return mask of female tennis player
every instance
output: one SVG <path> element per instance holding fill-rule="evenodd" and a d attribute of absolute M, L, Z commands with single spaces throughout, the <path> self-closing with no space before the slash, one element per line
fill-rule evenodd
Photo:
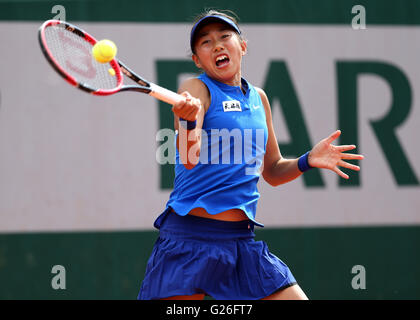
<path fill-rule="evenodd" d="M 176 142 L 176 159 L 174 188 L 164 211 L 153 224 L 160 232 L 147 265 L 146 273 L 139 294 L 138 299 L 203 299 L 206 294 L 216 299 L 308 299 L 288 267 L 277 257 L 270 252 L 264 242 L 254 240 L 254 226 L 264 226 L 255 219 L 259 194 L 257 188 L 260 173 L 270 185 L 276 186 L 297 178 L 305 171 L 313 167 L 329 169 L 348 180 L 348 175 L 340 170 L 338 166 L 354 170 L 361 170 L 358 166 L 342 161 L 346 159 L 363 159 L 362 155 L 342 153 L 357 148 L 353 146 L 336 146 L 331 143 L 340 136 L 339 130 L 317 144 L 309 152 L 297 159 L 286 159 L 282 157 L 274 131 L 269 101 L 264 91 L 253 86 L 242 77 L 241 69 L 242 57 L 247 53 L 247 43 L 243 38 L 235 18 L 226 13 L 211 10 L 198 17 L 191 30 L 190 39 L 193 61 L 203 72 L 200 76 L 184 81 L 178 90 L 187 100 L 174 105 L 172 109 L 175 116 Z"/>

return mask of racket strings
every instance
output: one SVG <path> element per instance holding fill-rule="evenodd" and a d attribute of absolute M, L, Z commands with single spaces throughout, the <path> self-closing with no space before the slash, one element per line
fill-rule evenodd
<path fill-rule="evenodd" d="M 83 38 L 72 32 L 65 29 L 63 25 L 46 27 L 45 36 L 47 46 L 56 62 L 59 66 L 80 83 L 82 83 L 94 89 L 112 89 L 118 86 L 117 78 L 110 73 L 109 69 L 113 69 L 109 63 L 102 64 L 96 61 L 92 55 L 92 45 Z"/>

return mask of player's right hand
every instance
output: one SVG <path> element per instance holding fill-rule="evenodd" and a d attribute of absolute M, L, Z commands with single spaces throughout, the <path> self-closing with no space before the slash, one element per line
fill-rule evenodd
<path fill-rule="evenodd" d="M 193 121 L 197 120 L 198 115 L 202 107 L 200 99 L 195 98 L 190 95 L 187 91 L 185 91 L 180 94 L 186 98 L 185 101 L 181 101 L 173 105 L 172 110 L 174 114 L 180 118 L 181 118 L 188 121 Z"/>

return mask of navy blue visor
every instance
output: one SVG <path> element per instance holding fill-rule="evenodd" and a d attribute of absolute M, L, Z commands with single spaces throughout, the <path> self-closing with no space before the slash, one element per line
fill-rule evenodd
<path fill-rule="evenodd" d="M 230 19 L 226 17 L 219 15 L 209 15 L 202 18 L 198 21 L 196 22 L 191 31 L 190 38 L 190 45 L 192 52 L 194 52 L 194 48 L 193 48 L 196 36 L 196 31 L 200 28 L 198 27 L 204 26 L 205 22 L 209 24 L 210 20 L 213 22 L 221 22 L 226 24 L 233 28 L 233 30 L 237 32 L 239 34 L 241 34 L 241 32 L 236 24 Z"/>

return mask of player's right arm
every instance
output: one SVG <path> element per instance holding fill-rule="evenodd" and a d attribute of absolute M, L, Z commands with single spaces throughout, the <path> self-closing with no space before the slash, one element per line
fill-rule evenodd
<path fill-rule="evenodd" d="M 201 131 L 205 113 L 210 105 L 210 95 L 207 88 L 203 82 L 196 78 L 191 78 L 183 82 L 178 89 L 178 93 L 186 97 L 186 101 L 175 104 L 172 109 L 174 116 L 174 127 L 178 132 L 176 145 L 179 153 L 181 162 L 188 169 L 192 169 L 198 162 L 200 156 L 201 142 Z M 196 121 L 196 126 L 193 130 L 188 130 L 180 124 L 180 118 L 189 121 Z"/>

